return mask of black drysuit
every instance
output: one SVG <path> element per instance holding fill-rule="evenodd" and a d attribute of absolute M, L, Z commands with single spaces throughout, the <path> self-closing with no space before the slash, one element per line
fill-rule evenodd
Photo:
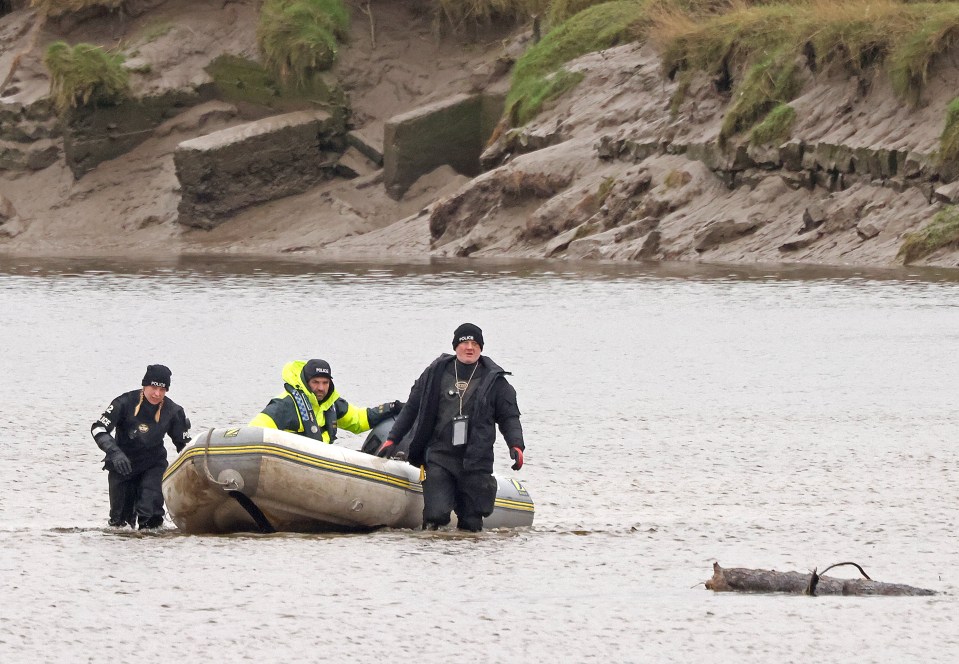
<path fill-rule="evenodd" d="M 134 526 L 138 521 L 141 528 L 153 528 L 162 525 L 164 513 L 161 485 L 163 474 L 167 467 L 167 455 L 163 436 L 169 435 L 178 453 L 190 441 L 188 420 L 182 408 L 166 396 L 159 405 L 153 406 L 143 395 L 142 390 L 134 390 L 118 396 L 91 426 L 91 432 L 98 445 L 107 453 L 104 468 L 109 471 L 108 478 L 110 501 L 110 524 L 117 526 L 128 524 Z M 133 471 L 126 475 L 117 472 L 110 460 L 110 451 L 114 445 L 128 457 Z M 115 438 L 109 434 L 115 431 Z"/>
<path fill-rule="evenodd" d="M 473 375 L 473 365 L 459 364 L 453 355 L 443 354 L 432 363 L 414 383 L 407 402 L 390 431 L 389 439 L 400 442 L 411 429 L 408 454 L 409 463 L 426 466 L 424 486 L 424 527 L 444 525 L 449 522 L 451 510 L 456 512 L 459 528 L 477 531 L 482 529 L 482 518 L 492 513 L 497 489 L 496 480 L 492 475 L 497 424 L 509 447 L 525 448 L 515 390 L 506 379 L 507 373 L 487 356 L 480 356 Z M 469 417 L 466 444 L 456 447 L 452 443 L 453 416 L 459 415 L 459 395 L 454 386 L 457 378 L 470 383 L 463 397 L 463 413 Z"/>

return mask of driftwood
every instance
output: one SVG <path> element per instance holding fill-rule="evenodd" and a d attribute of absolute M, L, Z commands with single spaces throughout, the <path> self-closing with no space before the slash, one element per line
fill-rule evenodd
<path fill-rule="evenodd" d="M 920 596 L 935 595 L 936 591 L 900 584 L 885 583 L 872 580 L 857 563 L 837 563 L 826 568 L 823 573 L 836 566 L 849 565 L 856 566 L 865 578 L 859 579 L 843 579 L 823 576 L 814 569 L 811 573 L 789 572 L 778 572 L 773 570 L 738 568 L 721 568 L 717 562 L 713 566 L 713 577 L 704 583 L 707 589 L 720 592 L 784 593 L 814 595 L 879 595 Z"/>

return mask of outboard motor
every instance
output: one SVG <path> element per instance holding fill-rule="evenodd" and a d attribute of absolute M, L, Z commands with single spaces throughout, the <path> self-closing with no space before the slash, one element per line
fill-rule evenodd
<path fill-rule="evenodd" d="M 380 422 L 370 430 L 360 450 L 362 452 L 369 454 L 375 454 L 378 449 L 387 438 L 395 420 L 395 416 L 390 416 Z"/>

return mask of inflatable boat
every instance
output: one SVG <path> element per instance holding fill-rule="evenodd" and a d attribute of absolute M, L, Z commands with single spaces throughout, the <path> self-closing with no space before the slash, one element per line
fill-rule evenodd
<path fill-rule="evenodd" d="M 240 532 L 334 532 L 371 530 L 378 527 L 419 528 L 422 522 L 423 497 L 419 469 L 401 460 L 385 459 L 334 444 L 323 443 L 285 431 L 253 427 L 211 429 L 197 436 L 167 469 L 161 485 L 167 509 L 175 525 L 186 534 L 208 534 Z M 498 490 L 493 513 L 484 519 L 484 528 L 511 528 L 532 525 L 535 507 L 524 485 L 516 480 L 497 477 Z"/>

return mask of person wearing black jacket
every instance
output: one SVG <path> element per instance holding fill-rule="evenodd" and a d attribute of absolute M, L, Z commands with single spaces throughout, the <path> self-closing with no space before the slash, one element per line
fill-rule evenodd
<path fill-rule="evenodd" d="M 167 467 L 167 455 L 163 437 L 168 434 L 178 452 L 190 441 L 189 422 L 182 407 L 165 396 L 170 386 L 171 370 L 163 365 L 155 364 L 148 366 L 141 382 L 142 389 L 124 393 L 113 400 L 100 417 L 91 425 L 91 433 L 98 446 L 106 453 L 104 469 L 108 471 L 108 480 L 110 504 L 109 525 L 117 527 L 128 525 L 142 529 L 158 528 L 163 523 L 164 507 L 161 485 L 163 474 Z"/>
<path fill-rule="evenodd" d="M 515 391 L 505 377 L 508 373 L 482 353 L 484 342 L 482 330 L 472 323 L 464 323 L 454 330 L 453 346 L 455 355 L 442 354 L 428 366 L 416 381 L 386 440 L 377 452 L 377 456 L 390 457 L 396 453 L 398 444 L 412 429 L 407 457 L 411 464 L 425 467 L 423 529 L 435 529 L 451 522 L 451 512 L 456 512 L 458 529 L 476 532 L 482 530 L 483 517 L 492 514 L 498 484 L 492 475 L 497 424 L 509 448 L 513 471 L 522 468 L 525 447 Z"/>

